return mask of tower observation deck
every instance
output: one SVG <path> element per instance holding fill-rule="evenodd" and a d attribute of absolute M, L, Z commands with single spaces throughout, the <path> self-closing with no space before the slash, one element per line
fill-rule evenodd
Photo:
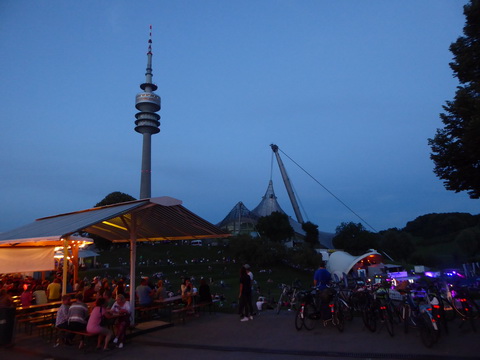
<path fill-rule="evenodd" d="M 160 132 L 160 117 L 157 113 L 161 108 L 161 98 L 153 92 L 157 90 L 157 85 L 152 83 L 152 26 L 150 26 L 150 35 L 147 56 L 146 78 L 145 82 L 139 86 L 143 91 L 136 95 L 135 108 L 140 111 L 135 114 L 135 131 L 144 135 L 143 136 L 142 163 L 141 172 L 140 199 L 151 198 L 151 135 Z"/>

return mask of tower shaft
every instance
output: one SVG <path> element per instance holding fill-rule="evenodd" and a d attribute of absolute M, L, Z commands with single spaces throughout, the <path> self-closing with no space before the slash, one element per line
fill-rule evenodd
<path fill-rule="evenodd" d="M 156 85 L 152 83 L 152 50 L 151 46 L 152 42 L 151 33 L 152 28 L 150 25 L 150 36 L 147 57 L 147 64 L 145 76 L 145 82 L 139 86 L 144 91 L 136 95 L 136 109 L 140 111 L 135 115 L 135 131 L 139 133 L 143 134 L 142 161 L 141 170 L 140 193 L 140 199 L 151 198 L 151 135 L 160 132 L 160 117 L 157 113 L 161 108 L 161 98 L 153 92 L 158 89 Z"/>
<path fill-rule="evenodd" d="M 151 133 L 143 133 L 142 159 L 141 175 L 140 190 L 140 199 L 151 198 Z"/>

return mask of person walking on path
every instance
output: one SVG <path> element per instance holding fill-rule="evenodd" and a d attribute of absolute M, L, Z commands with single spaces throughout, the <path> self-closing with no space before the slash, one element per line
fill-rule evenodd
<path fill-rule="evenodd" d="M 253 320 L 251 304 L 251 279 L 247 272 L 245 266 L 242 266 L 240 270 L 240 274 L 239 297 L 239 314 L 242 316 L 240 321 L 245 322 L 243 321 Z"/>

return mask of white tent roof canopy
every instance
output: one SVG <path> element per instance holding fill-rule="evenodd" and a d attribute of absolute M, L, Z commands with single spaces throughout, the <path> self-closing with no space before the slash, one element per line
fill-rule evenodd
<path fill-rule="evenodd" d="M 360 256 L 354 256 L 346 252 L 342 251 L 336 251 L 330 255 L 327 265 L 327 268 L 332 274 L 336 274 L 340 279 L 343 278 L 343 274 L 347 274 L 353 269 L 356 264 L 365 259 L 369 259 L 373 264 L 373 262 L 378 264 L 382 262 L 382 255 L 376 251 L 371 249 L 370 251 Z"/>

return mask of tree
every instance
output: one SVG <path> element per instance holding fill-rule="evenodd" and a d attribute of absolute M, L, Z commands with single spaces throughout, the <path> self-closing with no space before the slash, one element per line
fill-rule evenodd
<path fill-rule="evenodd" d="M 390 229 L 381 233 L 381 236 L 379 242 L 379 249 L 383 251 L 390 256 L 396 261 L 405 261 L 405 263 L 414 251 L 415 247 L 411 234 L 401 231 L 397 229 Z"/>
<path fill-rule="evenodd" d="M 305 242 L 310 245 L 310 247 L 314 248 L 315 246 L 320 244 L 319 240 L 319 236 L 318 225 L 315 225 L 309 221 L 302 224 L 302 228 L 305 232 L 306 233 L 305 238 Z"/>
<path fill-rule="evenodd" d="M 479 252 L 480 248 L 480 227 L 476 226 L 462 230 L 455 239 L 455 241 L 463 253 L 467 256 L 468 260 L 475 259 L 475 255 Z"/>
<path fill-rule="evenodd" d="M 120 192 L 116 191 L 118 192 L 113 192 L 109 194 L 103 199 L 98 203 L 94 206 L 97 207 L 111 205 L 119 203 L 132 201 L 136 200 L 135 198 L 127 194 Z"/>
<path fill-rule="evenodd" d="M 133 201 L 137 199 L 127 194 L 116 191 L 118 192 L 113 192 L 109 194 L 103 199 L 98 203 L 94 206 L 97 207 L 111 205 L 123 202 Z M 98 235 L 90 234 L 90 237 L 93 239 L 96 246 L 99 250 L 109 250 L 111 247 L 111 243 L 110 241 L 99 236 Z"/>
<path fill-rule="evenodd" d="M 365 229 L 365 227 L 360 223 L 356 224 L 352 222 L 346 223 L 342 222 L 336 229 L 336 233 L 333 239 L 333 244 L 335 248 L 343 250 L 353 255 L 360 255 L 364 253 L 369 249 L 377 247 L 377 235 Z"/>
<path fill-rule="evenodd" d="M 462 86 L 458 86 L 453 102 L 448 100 L 443 108 L 446 113 L 439 114 L 445 127 L 437 130 L 434 139 L 427 139 L 432 151 L 430 156 L 435 165 L 434 171 L 437 176 L 444 181 L 445 188 L 456 192 L 467 191 L 471 199 L 480 198 L 480 65 L 480 0 L 471 0 L 469 4 L 464 6 L 464 14 L 466 18 L 466 23 L 463 29 L 464 36 L 459 37 L 456 42 L 451 44 L 450 50 L 453 54 L 453 60 L 449 65 Z"/>
<path fill-rule="evenodd" d="M 261 236 L 266 238 L 274 242 L 284 242 L 293 237 L 295 232 L 289 222 L 287 215 L 279 212 L 272 212 L 270 215 L 259 218 L 256 227 Z"/>

